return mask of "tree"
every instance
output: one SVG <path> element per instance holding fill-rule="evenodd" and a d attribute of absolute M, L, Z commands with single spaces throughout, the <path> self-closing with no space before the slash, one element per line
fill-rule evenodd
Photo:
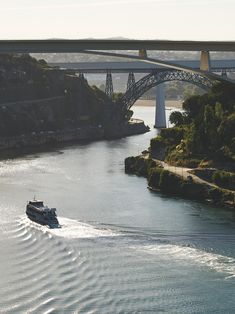
<path fill-rule="evenodd" d="M 47 63 L 44 59 L 39 59 L 38 62 L 42 67 L 49 67 Z"/>
<path fill-rule="evenodd" d="M 206 105 L 204 111 L 204 128 L 209 150 L 214 152 L 218 146 L 218 140 L 217 129 L 218 127 L 216 119 L 215 112 L 214 108 L 210 105 Z"/>
<path fill-rule="evenodd" d="M 195 95 L 187 99 L 183 102 L 183 108 L 185 111 L 189 119 L 189 120 L 193 121 L 194 120 L 196 116 L 198 116 L 201 111 L 203 107 L 203 106 L 200 100 L 201 100 L 201 97 L 199 95 Z"/>
<path fill-rule="evenodd" d="M 184 124 L 185 120 L 185 116 L 179 111 L 173 111 L 170 115 L 169 119 L 170 123 L 174 124 L 175 126 L 179 126 L 183 124 Z"/>
<path fill-rule="evenodd" d="M 220 121 L 223 119 L 223 115 L 224 113 L 222 105 L 220 102 L 216 102 L 215 109 L 215 114 L 216 118 Z"/>

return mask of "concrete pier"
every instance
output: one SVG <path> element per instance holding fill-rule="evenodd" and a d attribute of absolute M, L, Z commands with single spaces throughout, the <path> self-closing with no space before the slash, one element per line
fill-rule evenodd
<path fill-rule="evenodd" d="M 154 127 L 157 128 L 166 128 L 166 123 L 165 104 L 165 87 L 163 83 L 161 84 L 156 86 L 156 100 L 155 119 L 155 123 Z"/>
<path fill-rule="evenodd" d="M 201 51 L 200 66 L 200 70 L 205 71 L 211 71 L 211 66 L 210 55 L 209 51 Z"/>

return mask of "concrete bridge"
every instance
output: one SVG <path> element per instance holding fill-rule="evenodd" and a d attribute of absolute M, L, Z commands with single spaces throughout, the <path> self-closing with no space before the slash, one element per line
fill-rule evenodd
<path fill-rule="evenodd" d="M 47 39 L 43 40 L 0 40 L 0 53 L 7 53 L 12 52 L 17 53 L 40 53 L 45 52 L 49 53 L 56 52 L 60 53 L 65 52 L 80 52 L 86 50 L 144 50 L 187 51 L 235 51 L 235 41 L 184 41 L 162 40 L 142 40 L 120 39 L 79 39 L 75 40 L 65 39 Z"/>
<path fill-rule="evenodd" d="M 163 67 L 159 65 L 148 64 L 138 61 L 133 62 L 94 62 L 60 63 L 51 63 L 51 65 L 59 67 L 63 69 L 72 69 L 79 72 L 82 77 L 83 74 L 100 73 L 106 73 L 106 85 L 105 92 L 112 100 L 113 94 L 113 88 L 112 73 L 129 73 L 127 84 L 127 89 L 121 100 L 120 105 L 123 106 L 123 110 L 130 109 L 137 99 L 138 100 L 146 91 L 157 85 L 155 119 L 155 127 L 158 128 L 166 127 L 165 105 L 164 82 L 177 80 L 182 81 L 189 82 L 207 90 L 212 86 L 212 80 L 197 73 L 181 71 Z M 211 72 L 220 72 L 223 77 L 227 77 L 227 72 L 235 72 L 235 60 L 213 60 L 211 63 Z M 169 62 L 194 69 L 199 70 L 200 64 L 199 60 L 171 60 Z M 136 83 L 134 73 L 141 73 L 147 74 Z"/>
<path fill-rule="evenodd" d="M 146 63 L 142 61 L 120 62 L 115 62 L 111 61 L 109 62 L 54 62 L 48 63 L 52 66 L 56 66 L 62 69 L 70 69 L 77 70 L 83 73 L 106 73 L 108 69 L 113 73 L 131 73 L 129 72 L 138 73 L 150 73 L 150 72 L 165 68 L 164 66 Z M 211 60 L 211 72 L 219 73 L 224 71 L 229 72 L 235 72 L 235 60 L 231 59 L 227 60 Z M 200 69 L 200 60 L 170 60 L 167 62 L 174 64 L 198 70 Z"/>
<path fill-rule="evenodd" d="M 0 40 L 0 53 L 83 53 L 115 57 L 127 58 L 135 60 L 143 61 L 149 64 L 160 66 L 167 68 L 173 69 L 175 74 L 180 72 L 178 71 L 183 71 L 186 73 L 192 73 L 197 76 L 196 81 L 202 76 L 208 80 L 230 80 L 225 77 L 223 77 L 216 74 L 211 71 L 210 51 L 235 52 L 235 41 L 222 41 L 218 42 L 214 41 L 179 41 L 157 40 L 124 40 L 92 39 L 76 40 L 52 39 L 50 40 Z M 196 69 L 189 66 L 156 59 L 148 57 L 147 50 L 153 50 L 158 51 L 162 50 L 167 51 L 198 51 L 201 53 L 200 60 L 200 67 Z M 132 55 L 121 52 L 111 52 L 113 51 L 138 51 L 138 55 Z M 107 77 L 110 83 L 111 74 L 109 72 Z M 112 85 L 110 84 L 108 92 L 112 92 Z M 159 85 L 161 80 L 156 80 Z M 161 122 L 165 119 L 161 118 Z"/>
<path fill-rule="evenodd" d="M 158 40 L 126 40 L 122 39 L 118 40 L 102 39 L 81 39 L 77 40 L 55 39 L 48 40 L 0 40 L 0 53 L 56 53 L 89 53 L 118 56 L 121 57 L 125 54 L 115 53 L 105 53 L 104 51 L 116 50 L 119 51 L 139 51 L 139 58 L 151 61 L 151 58 L 147 58 L 147 50 L 153 50 L 158 51 L 162 50 L 169 51 L 201 51 L 200 68 L 203 71 L 210 71 L 210 59 L 209 52 L 214 51 L 219 51 L 228 52 L 235 51 L 235 41 L 180 41 Z"/>

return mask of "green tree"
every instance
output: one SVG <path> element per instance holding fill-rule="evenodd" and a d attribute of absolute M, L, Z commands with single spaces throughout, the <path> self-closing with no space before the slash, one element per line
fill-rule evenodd
<path fill-rule="evenodd" d="M 183 124 L 184 124 L 185 120 L 185 118 L 184 114 L 179 111 L 173 111 L 170 115 L 169 119 L 170 123 L 174 124 L 175 126 L 179 126 Z"/>
<path fill-rule="evenodd" d="M 204 127 L 206 139 L 206 141 L 208 144 L 208 150 L 214 152 L 214 151 L 218 146 L 218 139 L 217 130 L 218 124 L 217 126 L 217 121 L 214 108 L 210 105 L 206 105 L 204 111 Z"/>
<path fill-rule="evenodd" d="M 218 120 L 218 121 L 222 121 L 224 112 L 223 110 L 223 106 L 222 105 L 220 102 L 216 102 L 215 107 L 215 115 Z"/>

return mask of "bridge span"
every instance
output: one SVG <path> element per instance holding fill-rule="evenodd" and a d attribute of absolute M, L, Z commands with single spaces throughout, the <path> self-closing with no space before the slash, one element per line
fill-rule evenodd
<path fill-rule="evenodd" d="M 55 40 L 51 39 L 49 40 L 0 40 L 0 53 L 76 53 L 83 53 L 114 57 L 127 58 L 138 61 L 142 61 L 153 66 L 160 66 L 172 69 L 177 73 L 180 71 L 184 71 L 186 73 L 192 73 L 198 78 L 203 77 L 207 80 L 225 80 L 233 82 L 226 77 L 222 77 L 212 72 L 211 67 L 210 52 L 212 51 L 235 52 L 235 41 L 180 41 L 158 40 L 127 40 L 93 39 L 73 40 L 57 39 Z M 195 69 L 189 66 L 173 63 L 164 60 L 159 60 L 147 56 L 147 50 L 153 50 L 157 51 L 161 50 L 166 51 L 200 51 L 201 53 L 199 69 Z M 138 55 L 132 55 L 117 51 L 137 51 Z M 162 80 L 156 80 L 158 85 Z M 110 84 L 110 90 L 112 90 L 112 86 Z"/>
<path fill-rule="evenodd" d="M 160 65 L 155 65 L 147 63 L 141 61 L 121 62 L 115 62 L 112 61 L 108 62 L 54 62 L 48 63 L 52 66 L 56 66 L 65 69 L 70 69 L 77 70 L 83 73 L 106 73 L 107 70 L 113 73 L 131 73 L 129 72 L 138 73 L 149 73 L 153 71 L 166 68 Z M 235 60 L 211 60 L 211 72 L 222 72 L 224 71 L 229 72 L 235 72 Z M 170 60 L 167 62 L 181 66 L 188 67 L 199 70 L 200 68 L 200 60 Z"/>
<path fill-rule="evenodd" d="M 122 104 L 125 108 L 129 109 L 141 95 L 153 86 L 157 86 L 156 100 L 155 127 L 166 127 L 165 109 L 165 105 L 164 82 L 176 80 L 190 82 L 203 88 L 206 90 L 212 86 L 212 81 L 205 76 L 205 77 L 197 73 L 181 71 L 174 69 L 164 67 L 158 64 L 145 63 L 140 61 L 120 62 L 108 62 L 91 62 L 59 63 L 50 63 L 50 65 L 65 69 L 71 69 L 79 72 L 83 77 L 83 74 L 100 73 L 106 73 L 106 85 L 105 92 L 111 99 L 113 95 L 113 90 L 112 73 L 129 73 L 127 84 L 127 89 L 122 99 Z M 211 72 L 221 72 L 223 77 L 227 77 L 227 72 L 235 72 L 235 60 L 211 60 Z M 200 60 L 171 60 L 170 63 L 184 67 L 191 68 L 200 72 Z M 134 73 L 148 74 L 136 83 Z"/>
<path fill-rule="evenodd" d="M 43 40 L 0 40 L 0 53 L 41 53 L 43 52 L 52 53 L 56 52 L 61 53 L 81 52 L 87 50 L 135 50 L 140 51 L 138 50 L 175 51 L 221 51 L 225 52 L 231 51 L 235 51 L 235 41 L 182 41 L 160 40 L 141 40 L 119 39 L 79 39 L 75 40 L 65 39 L 47 39 Z"/>
<path fill-rule="evenodd" d="M 79 39 L 75 40 L 59 39 L 49 39 L 45 40 L 0 40 L 0 53 L 67 53 L 86 53 L 101 54 L 105 55 L 104 51 L 139 51 L 139 59 L 145 59 L 151 62 L 151 58 L 147 57 L 147 50 L 164 51 L 201 51 L 200 70 L 205 71 L 210 71 L 210 57 L 209 53 L 212 51 L 235 52 L 235 41 L 181 41 L 159 40 L 147 40 L 111 39 Z M 124 57 L 124 54 L 110 52 L 109 55 Z"/>

